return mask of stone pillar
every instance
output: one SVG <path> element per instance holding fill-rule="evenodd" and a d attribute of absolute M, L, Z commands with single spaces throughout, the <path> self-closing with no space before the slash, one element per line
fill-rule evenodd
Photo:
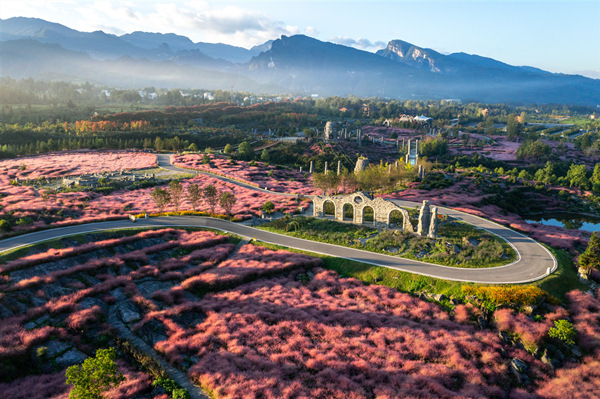
<path fill-rule="evenodd" d="M 302 174 L 303 172 L 303 167 L 301 166 L 300 165 L 299 172 L 300 173 Z"/>
<path fill-rule="evenodd" d="M 399 163 L 397 160 L 395 163 L 395 168 L 398 169 L 399 167 Z"/>
<path fill-rule="evenodd" d="M 434 205 L 431 209 L 431 217 L 428 234 L 427 236 L 430 238 L 437 238 L 437 230 L 439 221 L 438 220 L 438 208 Z"/>
<path fill-rule="evenodd" d="M 310 162 L 309 173 L 312 174 L 314 173 L 314 166 L 313 161 Z"/>
<path fill-rule="evenodd" d="M 325 161 L 324 172 L 326 175 L 328 172 L 328 163 L 329 162 Z"/>
<path fill-rule="evenodd" d="M 364 170 L 366 170 L 369 164 L 369 162 L 367 158 L 364 158 L 362 157 L 357 160 L 356 165 L 354 171 L 356 173 L 358 173 Z"/>
<path fill-rule="evenodd" d="M 418 177 L 419 179 L 423 179 L 423 166 L 421 165 L 419 165 L 418 170 Z"/>
<path fill-rule="evenodd" d="M 430 223 L 430 203 L 428 200 L 424 200 L 422 206 L 420 210 L 417 231 L 417 235 L 422 236 L 427 236 Z"/>
<path fill-rule="evenodd" d="M 338 159 L 337 168 L 337 174 L 338 176 L 341 175 L 342 171 L 341 161 L 339 160 Z"/>
<path fill-rule="evenodd" d="M 388 169 L 387 167 L 388 171 L 388 175 L 389 173 L 391 176 L 392 172 L 392 165 L 390 164 L 388 164 Z"/>

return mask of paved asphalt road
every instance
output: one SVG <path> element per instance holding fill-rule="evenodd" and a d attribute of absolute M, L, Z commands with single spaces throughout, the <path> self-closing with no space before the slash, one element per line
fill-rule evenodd
<path fill-rule="evenodd" d="M 158 226 L 164 227 L 183 226 L 206 227 L 236 234 L 241 236 L 288 247 L 382 266 L 443 279 L 484 283 L 518 283 L 534 281 L 544 277 L 548 268 L 556 268 L 555 260 L 541 245 L 530 239 L 506 229 L 495 226 L 490 221 L 490 232 L 499 232 L 515 246 L 521 254 L 520 259 L 512 264 L 494 268 L 476 269 L 455 268 L 437 265 L 381 254 L 286 236 L 219 219 L 195 216 L 179 216 L 138 219 L 134 224 L 129 219 L 92 223 L 46 230 L 23 235 L 0 241 L 0 252 L 37 242 L 64 236 L 111 229 Z M 482 218 L 475 222 L 482 222 Z"/>
<path fill-rule="evenodd" d="M 496 284 L 503 283 L 523 283 L 539 280 L 557 269 L 557 261 L 547 249 L 532 239 L 505 227 L 480 217 L 449 209 L 439 207 L 439 212 L 482 228 L 501 237 L 511 244 L 518 253 L 518 260 L 508 265 L 490 268 L 477 269 L 457 268 L 438 265 L 360 250 L 286 236 L 219 219 L 194 216 L 162 217 L 147 219 L 139 219 L 133 224 L 129 219 L 94 223 L 58 228 L 31 233 L 0 241 L 0 252 L 26 245 L 54 238 L 109 229 L 158 226 L 190 226 L 211 228 L 287 247 L 343 258 L 448 280 Z M 163 168 L 179 172 L 188 170 L 175 167 L 170 162 L 170 154 L 157 154 L 159 165 Z M 219 176 L 206 173 L 219 179 L 256 190 L 271 192 Z M 399 206 L 412 207 L 422 204 L 409 201 L 394 200 Z"/>

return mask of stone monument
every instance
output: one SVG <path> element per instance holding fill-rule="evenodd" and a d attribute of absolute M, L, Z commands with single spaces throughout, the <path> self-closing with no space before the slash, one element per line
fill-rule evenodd
<path fill-rule="evenodd" d="M 367 157 L 359 157 L 356 164 L 354 171 L 356 173 L 358 173 L 364 170 L 366 170 L 369 164 L 369 161 Z"/>
<path fill-rule="evenodd" d="M 417 229 L 417 235 L 421 236 L 425 236 L 429 233 L 430 217 L 430 200 L 424 200 L 422 206 L 420 210 Z"/>
<path fill-rule="evenodd" d="M 439 222 L 438 219 L 438 208 L 434 205 L 431 209 L 431 220 L 429 225 L 429 229 L 427 237 L 432 238 L 437 238 L 437 231 Z"/>

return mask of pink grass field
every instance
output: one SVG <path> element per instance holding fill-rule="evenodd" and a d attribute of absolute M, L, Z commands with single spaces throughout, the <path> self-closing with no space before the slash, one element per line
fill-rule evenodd
<path fill-rule="evenodd" d="M 157 160 L 154 154 L 140 152 L 122 151 L 100 151 L 81 150 L 77 151 L 68 151 L 52 153 L 37 156 L 23 157 L 0 161 L 0 169 L 7 178 L 13 179 L 17 177 L 21 179 L 52 178 L 115 171 L 151 168 L 157 165 Z M 18 170 L 24 165 L 26 166 L 25 170 Z"/>
<path fill-rule="evenodd" d="M 202 159 L 203 155 L 197 154 L 188 154 L 184 155 L 174 155 L 172 158 L 173 165 L 188 169 L 199 170 L 216 174 L 253 185 L 257 187 L 264 188 L 278 192 L 301 194 L 314 194 L 313 186 L 307 170 L 301 174 L 300 172 L 287 169 L 277 169 L 273 166 L 268 166 L 261 162 L 257 162 L 255 166 L 249 166 L 247 162 L 243 161 L 235 161 L 237 165 L 233 163 L 224 156 L 210 155 L 211 164 L 203 164 Z M 273 176 L 269 178 L 268 174 L 272 170 Z"/>
<path fill-rule="evenodd" d="M 16 398 L 66 398 L 63 370 L 36 372 L 36 349 L 58 339 L 89 355 L 95 350 L 86 336 L 117 333 L 105 320 L 109 307 L 128 302 L 141 317 L 127 326 L 143 340 L 149 332 L 160 335 L 151 344 L 173 364 L 184 368 L 189 377 L 211 391 L 216 398 L 415 398 L 419 397 L 552 398 L 591 398 L 599 387 L 600 339 L 599 300 L 586 292 L 568 293 L 569 308 L 555 308 L 539 323 L 509 309 L 497 309 L 491 328 L 482 330 L 471 320 L 482 313 L 471 305 L 459 305 L 455 312 L 387 287 L 338 277 L 337 273 L 320 269 L 321 259 L 247 244 L 236 247 L 226 236 L 207 231 L 187 231 L 169 228 L 126 236 L 92 237 L 59 249 L 43 249 L 2 266 L 6 278 L 0 288 L 0 367 L 15 366 L 20 378 L 0 383 L 0 391 Z M 579 333 L 576 341 L 585 355 L 580 363 L 568 361 L 556 372 L 525 351 L 504 343 L 497 333 L 501 330 L 522 336 L 525 341 L 541 342 L 554 320 L 570 317 Z M 111 398 L 166 398 L 151 390 L 149 376 L 121 362 L 127 383 L 107 395 Z M 537 382 L 524 388 L 509 388 L 509 361 L 516 357 L 528 363 L 528 376 Z M 149 281 L 162 287 L 148 290 Z M 24 327 L 35 320 L 35 326 Z"/>
<path fill-rule="evenodd" d="M 11 181 L 17 178 L 21 180 L 37 177 L 51 172 L 57 176 L 66 174 L 98 172 L 112 166 L 114 170 L 127 165 L 131 167 L 148 167 L 153 165 L 156 160 L 154 155 L 142 153 L 133 153 L 132 157 L 141 156 L 142 161 L 130 163 L 127 159 L 129 153 L 118 152 L 114 153 L 77 152 L 73 155 L 83 163 L 81 167 L 67 166 L 63 168 L 55 167 L 51 170 L 51 156 L 45 157 L 43 161 L 29 162 L 29 166 L 23 171 L 17 168 L 9 169 L 7 173 L 0 173 L 0 218 L 9 213 L 15 219 L 30 217 L 34 224 L 13 227 L 14 232 L 36 230 L 49 224 L 57 226 L 122 218 L 131 213 L 136 214 L 144 212 L 157 213 L 158 209 L 151 197 L 152 188 L 133 190 L 119 190 L 106 195 L 90 192 L 76 192 L 60 193 L 45 200 L 41 197 L 44 190 L 27 185 L 10 185 Z M 212 183 L 220 192 L 229 191 L 236 196 L 237 202 L 232 210 L 233 216 L 244 220 L 260 213 L 260 209 L 265 202 L 272 201 L 280 212 L 294 212 L 301 206 L 306 209 L 306 203 L 299 203 L 295 198 L 248 189 L 207 176 L 198 176 L 192 179 L 186 179 L 182 183 L 186 189 L 189 184 L 199 184 L 202 188 Z M 32 157 L 9 161 L 18 167 L 24 159 L 34 160 L 38 157 Z M 192 210 L 191 204 L 184 200 L 179 210 Z M 62 153 L 53 161 L 59 163 L 60 158 L 67 158 L 73 154 Z M 200 204 L 198 210 L 209 211 L 207 204 Z M 107 157 L 105 161 L 94 166 L 94 160 L 103 158 Z M 214 212 L 224 214 L 224 210 L 217 206 Z M 40 163 L 40 167 L 35 168 L 36 162 Z"/>

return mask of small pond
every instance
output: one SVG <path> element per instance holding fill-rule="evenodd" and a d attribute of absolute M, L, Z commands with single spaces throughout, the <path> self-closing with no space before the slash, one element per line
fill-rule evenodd
<path fill-rule="evenodd" d="M 548 214 L 526 217 L 526 222 L 531 223 L 538 223 L 544 225 L 555 226 L 570 229 L 577 229 L 591 232 L 600 231 L 600 218 L 596 218 L 578 215 L 563 213 Z"/>

